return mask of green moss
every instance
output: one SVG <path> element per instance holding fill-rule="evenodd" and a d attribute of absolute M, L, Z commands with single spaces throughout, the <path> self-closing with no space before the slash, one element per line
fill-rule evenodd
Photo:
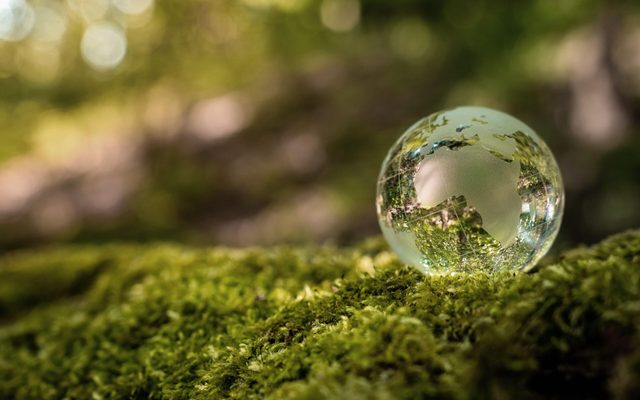
<path fill-rule="evenodd" d="M 377 238 L 353 248 L 198 249 L 171 245 L 119 245 L 70 247 L 11 254 L 0 257 L 0 398 L 235 398 L 312 399 L 335 398 L 363 399 L 420 398 L 639 398 L 640 389 L 640 231 L 631 231 L 611 238 L 594 247 L 576 249 L 530 274 L 464 274 L 426 277 L 400 264 Z"/>

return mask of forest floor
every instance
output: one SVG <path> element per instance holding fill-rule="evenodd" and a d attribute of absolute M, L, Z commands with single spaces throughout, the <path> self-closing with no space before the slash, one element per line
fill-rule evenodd
<path fill-rule="evenodd" d="M 592 247 L 571 250 L 529 273 L 467 274 L 427 276 L 401 264 L 378 237 L 352 247 L 289 247 L 241 249 L 188 247 L 172 244 L 130 244 L 76 245 L 10 253 L 0 257 L 0 398 L 272 398 L 276 399 L 513 398 L 640 398 L 640 229 L 616 235 Z"/>

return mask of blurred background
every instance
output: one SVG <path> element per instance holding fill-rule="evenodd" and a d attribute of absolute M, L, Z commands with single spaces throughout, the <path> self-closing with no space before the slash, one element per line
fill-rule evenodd
<path fill-rule="evenodd" d="M 606 2 L 582 0 L 431 2 L 416 0 L 183 0 L 0 0 L 0 249 L 63 242 L 97 242 L 115 240 L 176 240 L 195 244 L 262 245 L 293 242 L 351 243 L 378 232 L 374 206 L 375 182 L 384 155 L 399 135 L 419 118 L 443 108 L 461 105 L 483 105 L 509 112 L 529 124 L 546 140 L 560 162 L 568 197 L 559 246 L 595 242 L 607 234 L 640 225 L 640 2 Z"/>

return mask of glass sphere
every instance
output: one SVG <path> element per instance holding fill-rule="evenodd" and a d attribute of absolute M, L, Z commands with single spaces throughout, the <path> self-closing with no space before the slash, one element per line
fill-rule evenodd
<path fill-rule="evenodd" d="M 564 190 L 558 166 L 549 148 L 531 128 L 516 118 L 495 110 L 479 107 L 460 107 L 429 115 L 410 127 L 391 148 L 382 166 L 377 186 L 376 206 L 380 226 L 386 240 L 403 261 L 427 273 L 439 273 L 512 270 L 527 271 L 548 251 L 559 230 L 564 204 Z"/>

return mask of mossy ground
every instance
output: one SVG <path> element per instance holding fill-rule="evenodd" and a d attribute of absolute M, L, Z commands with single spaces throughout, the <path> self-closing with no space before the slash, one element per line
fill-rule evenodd
<path fill-rule="evenodd" d="M 371 240 L 353 248 L 198 249 L 172 245 L 123 245 L 79 246 L 10 254 L 0 258 L 0 398 L 48 399 L 159 398 L 308 398 L 384 399 L 401 398 L 640 398 L 640 231 L 631 231 L 611 238 L 594 247 L 576 249 L 528 274 L 462 274 L 451 276 L 425 276 L 400 264 L 379 240 Z"/>

